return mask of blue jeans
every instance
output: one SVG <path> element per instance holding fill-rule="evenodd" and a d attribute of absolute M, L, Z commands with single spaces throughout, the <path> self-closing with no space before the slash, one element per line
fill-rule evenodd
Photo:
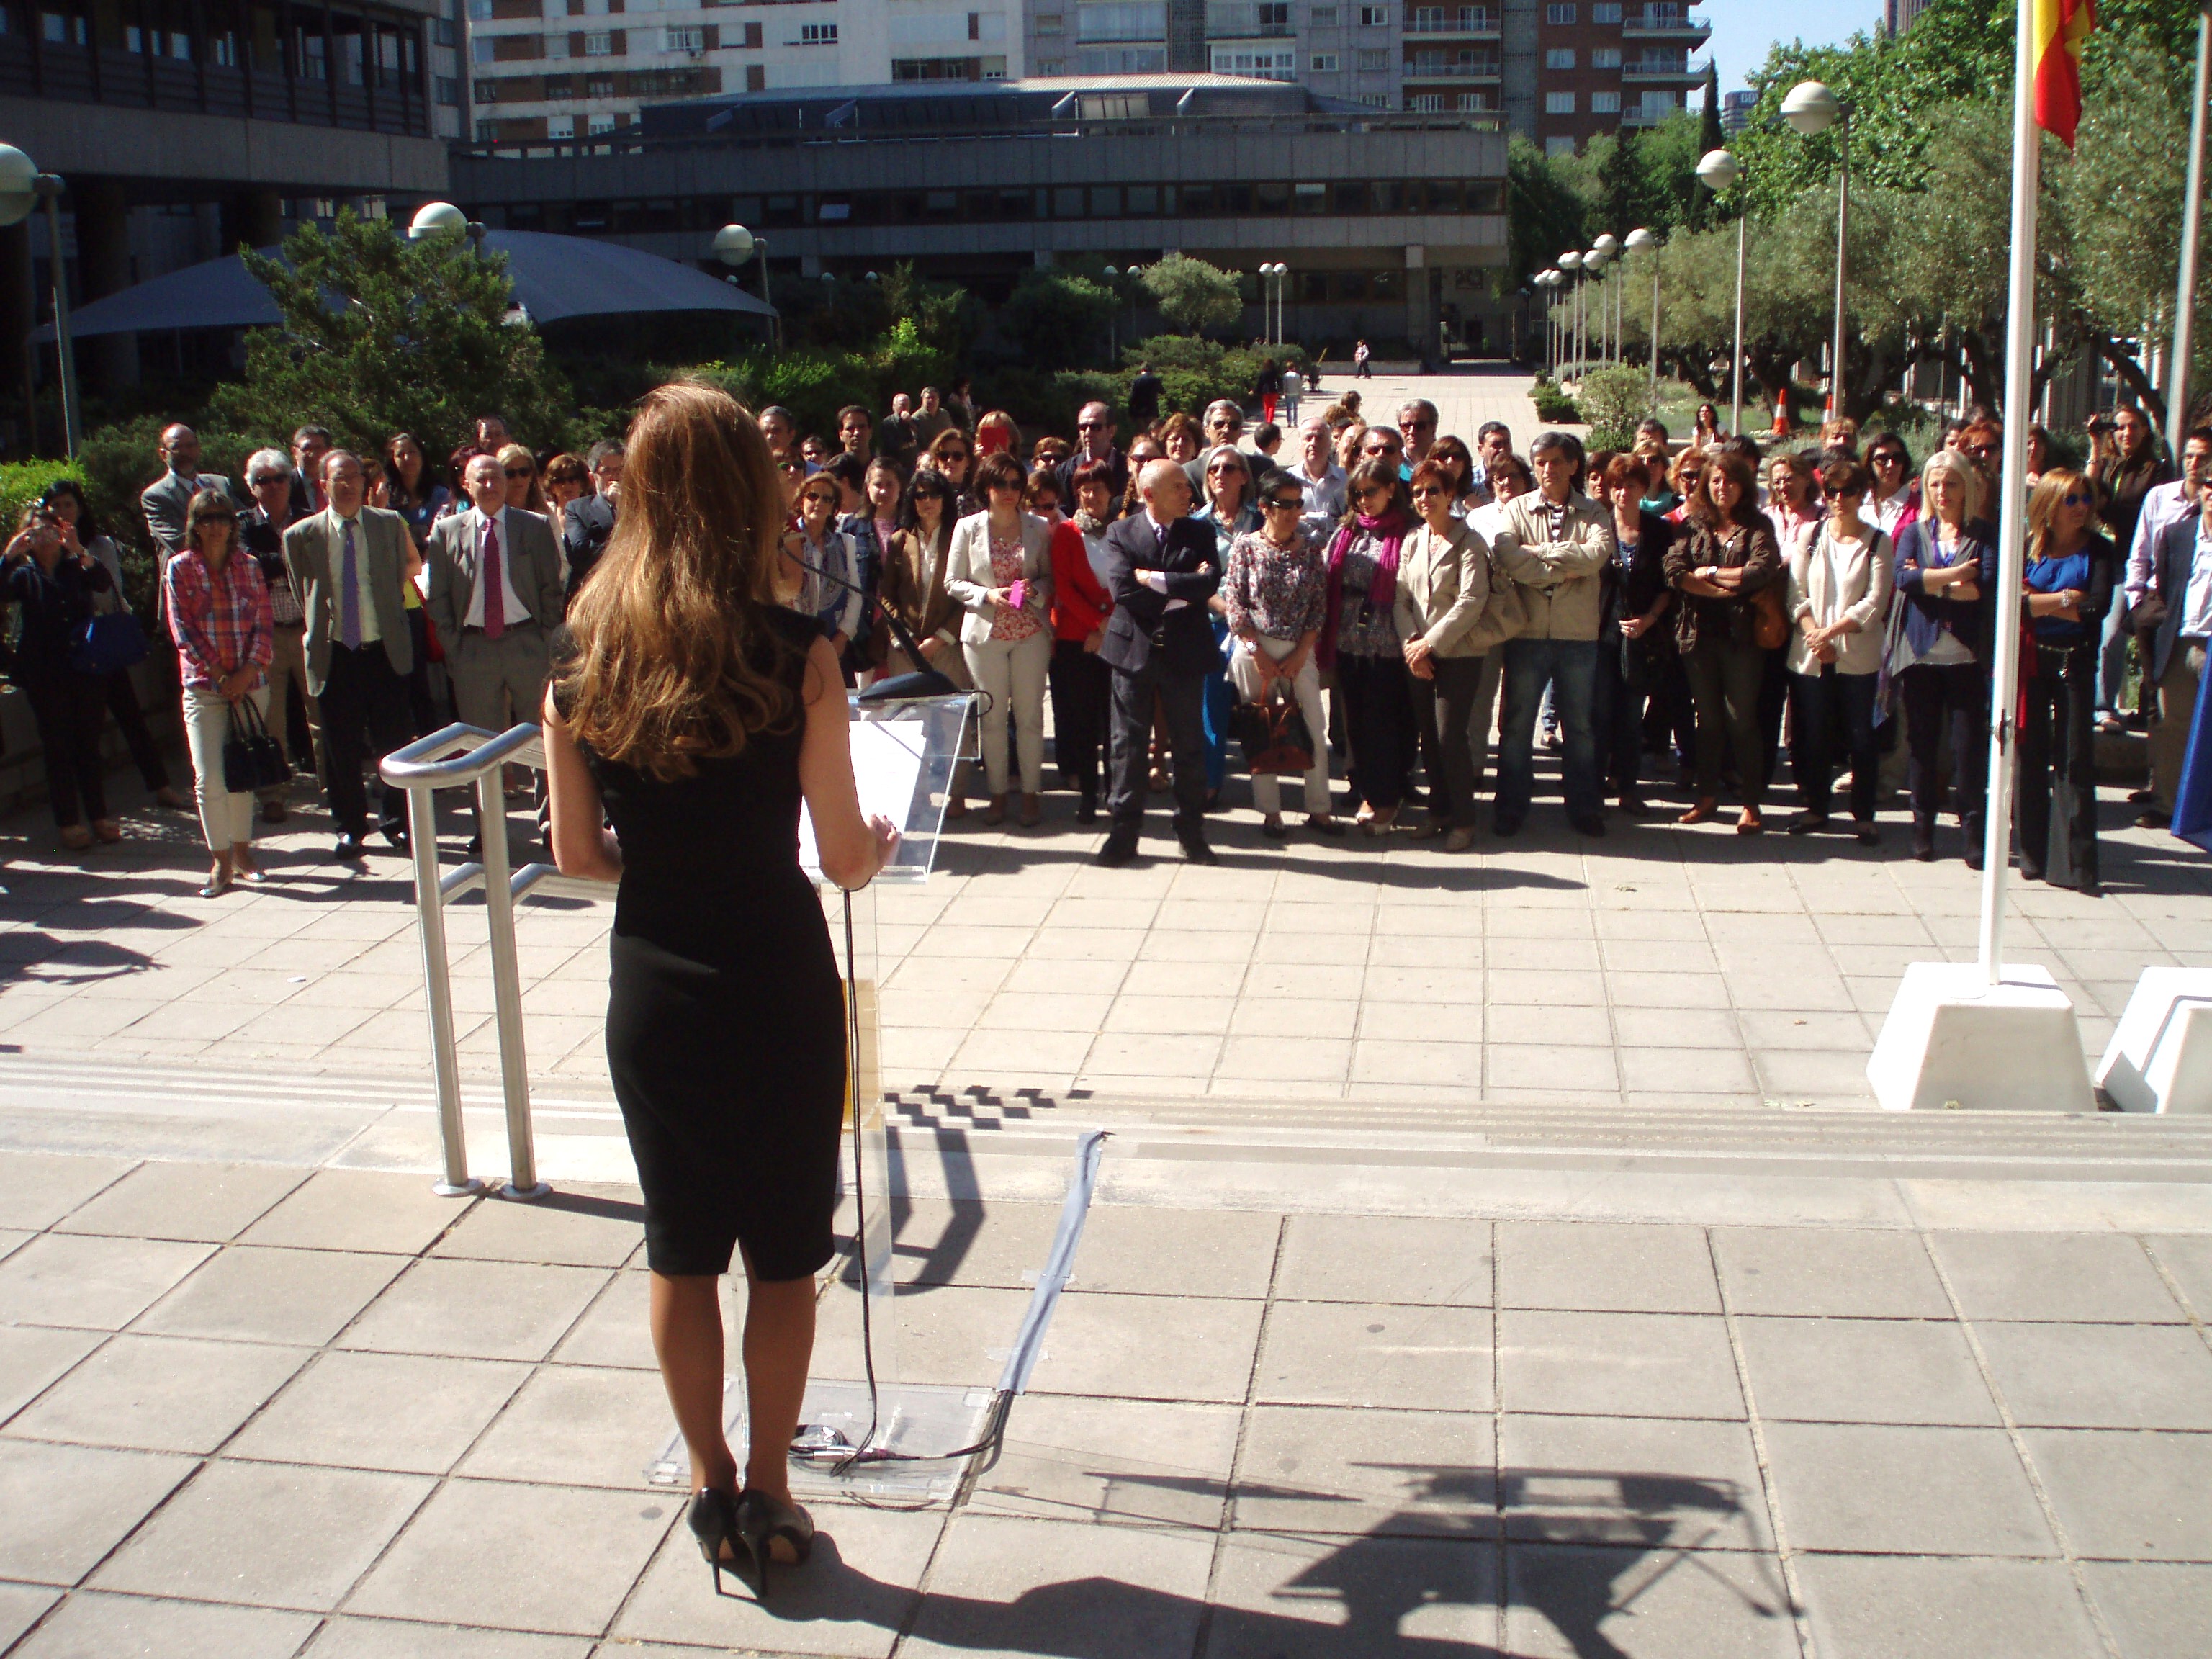
<path fill-rule="evenodd" d="M 1495 800 L 1495 817 L 1516 824 L 1528 812 L 1534 782 L 1533 741 L 1539 706 L 1548 685 L 1562 729 L 1563 790 L 1570 818 L 1597 816 L 1601 807 L 1593 706 L 1598 665 L 1597 641 L 1522 638 L 1504 644 L 1504 697 Z"/>
<path fill-rule="evenodd" d="M 1224 617 L 1214 612 L 1208 618 L 1216 645 L 1218 665 L 1206 675 L 1204 682 L 1203 720 L 1205 776 L 1208 793 L 1220 790 L 1226 778 L 1230 731 L 1237 695 L 1227 675 L 1228 623 Z"/>

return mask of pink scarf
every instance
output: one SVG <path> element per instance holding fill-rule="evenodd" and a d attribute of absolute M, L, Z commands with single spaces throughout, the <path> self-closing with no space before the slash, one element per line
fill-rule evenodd
<path fill-rule="evenodd" d="M 1370 605 L 1386 612 L 1394 604 L 1402 542 L 1407 531 L 1407 520 L 1395 508 L 1382 515 L 1357 514 L 1358 528 L 1378 539 L 1377 568 L 1368 593 Z M 1332 542 L 1327 559 L 1326 617 L 1316 653 L 1317 665 L 1324 669 L 1334 665 L 1336 652 L 1335 643 L 1342 607 L 1342 567 L 1353 532 L 1350 526 L 1340 529 Z"/>

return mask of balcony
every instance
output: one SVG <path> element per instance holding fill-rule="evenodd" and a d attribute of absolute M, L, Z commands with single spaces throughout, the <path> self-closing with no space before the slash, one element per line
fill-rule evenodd
<path fill-rule="evenodd" d="M 1692 69 L 1686 62 L 1668 59 L 1647 58 L 1626 62 L 1622 68 L 1622 81 L 1627 84 L 1650 84 L 1684 83 L 1704 78 L 1705 70 L 1701 67 Z"/>
<path fill-rule="evenodd" d="M 1498 39 L 1501 33 L 1498 12 L 1486 7 L 1445 7 L 1426 6 L 1407 8 L 1404 13 L 1404 32 L 1410 35 L 1447 36 Z"/>
<path fill-rule="evenodd" d="M 1407 58 L 1402 67 L 1405 78 L 1411 80 L 1444 80 L 1462 82 L 1495 82 L 1502 79 L 1499 62 L 1494 56 L 1462 56 L 1447 58 L 1441 54 L 1425 54 Z"/>
<path fill-rule="evenodd" d="M 1657 39 L 1684 42 L 1689 46 L 1703 46 L 1710 38 L 1712 25 L 1705 19 L 1691 17 L 1678 9 L 1647 5 L 1641 13 L 1626 15 L 1621 31 L 1626 40 Z"/>
<path fill-rule="evenodd" d="M 1289 39 L 1293 33 L 1289 5 L 1282 0 L 1210 0 L 1206 8 L 1206 34 L 1208 40 L 1226 40 Z"/>

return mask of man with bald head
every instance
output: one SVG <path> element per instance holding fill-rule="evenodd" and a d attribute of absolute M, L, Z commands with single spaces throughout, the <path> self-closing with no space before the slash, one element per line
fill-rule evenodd
<path fill-rule="evenodd" d="M 164 468 L 162 476 L 142 492 L 142 507 L 149 532 L 163 558 L 182 551 L 186 543 L 186 514 L 192 496 L 204 489 L 236 497 L 228 477 L 200 471 L 200 442 L 191 428 L 180 423 L 164 428 L 156 450 Z"/>
<path fill-rule="evenodd" d="M 1105 535 L 1105 584 L 1114 601 L 1098 653 L 1113 671 L 1109 812 L 1113 827 L 1097 860 L 1109 866 L 1127 863 L 1136 854 L 1148 792 L 1147 751 L 1155 701 L 1164 712 L 1174 767 L 1176 835 L 1190 862 L 1217 862 L 1204 836 L 1205 778 L 1202 713 L 1205 679 L 1221 665 L 1207 619 L 1206 603 L 1219 586 L 1223 568 L 1212 527 L 1188 516 L 1193 494 L 1182 465 L 1159 458 L 1146 464 L 1137 479 L 1144 510 L 1115 523 Z"/>

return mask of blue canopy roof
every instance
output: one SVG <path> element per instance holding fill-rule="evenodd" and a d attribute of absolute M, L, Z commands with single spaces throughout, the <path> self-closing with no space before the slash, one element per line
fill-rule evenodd
<path fill-rule="evenodd" d="M 515 300 L 538 325 L 584 317 L 652 312 L 717 312 L 770 316 L 774 310 L 750 292 L 693 267 L 612 242 L 528 231 L 492 230 L 483 238 L 485 249 L 506 255 Z M 235 255 L 174 271 L 87 304 L 70 318 L 72 338 L 114 334 L 275 325 L 281 319 L 272 297 Z M 280 249 L 262 250 L 275 258 Z"/>

